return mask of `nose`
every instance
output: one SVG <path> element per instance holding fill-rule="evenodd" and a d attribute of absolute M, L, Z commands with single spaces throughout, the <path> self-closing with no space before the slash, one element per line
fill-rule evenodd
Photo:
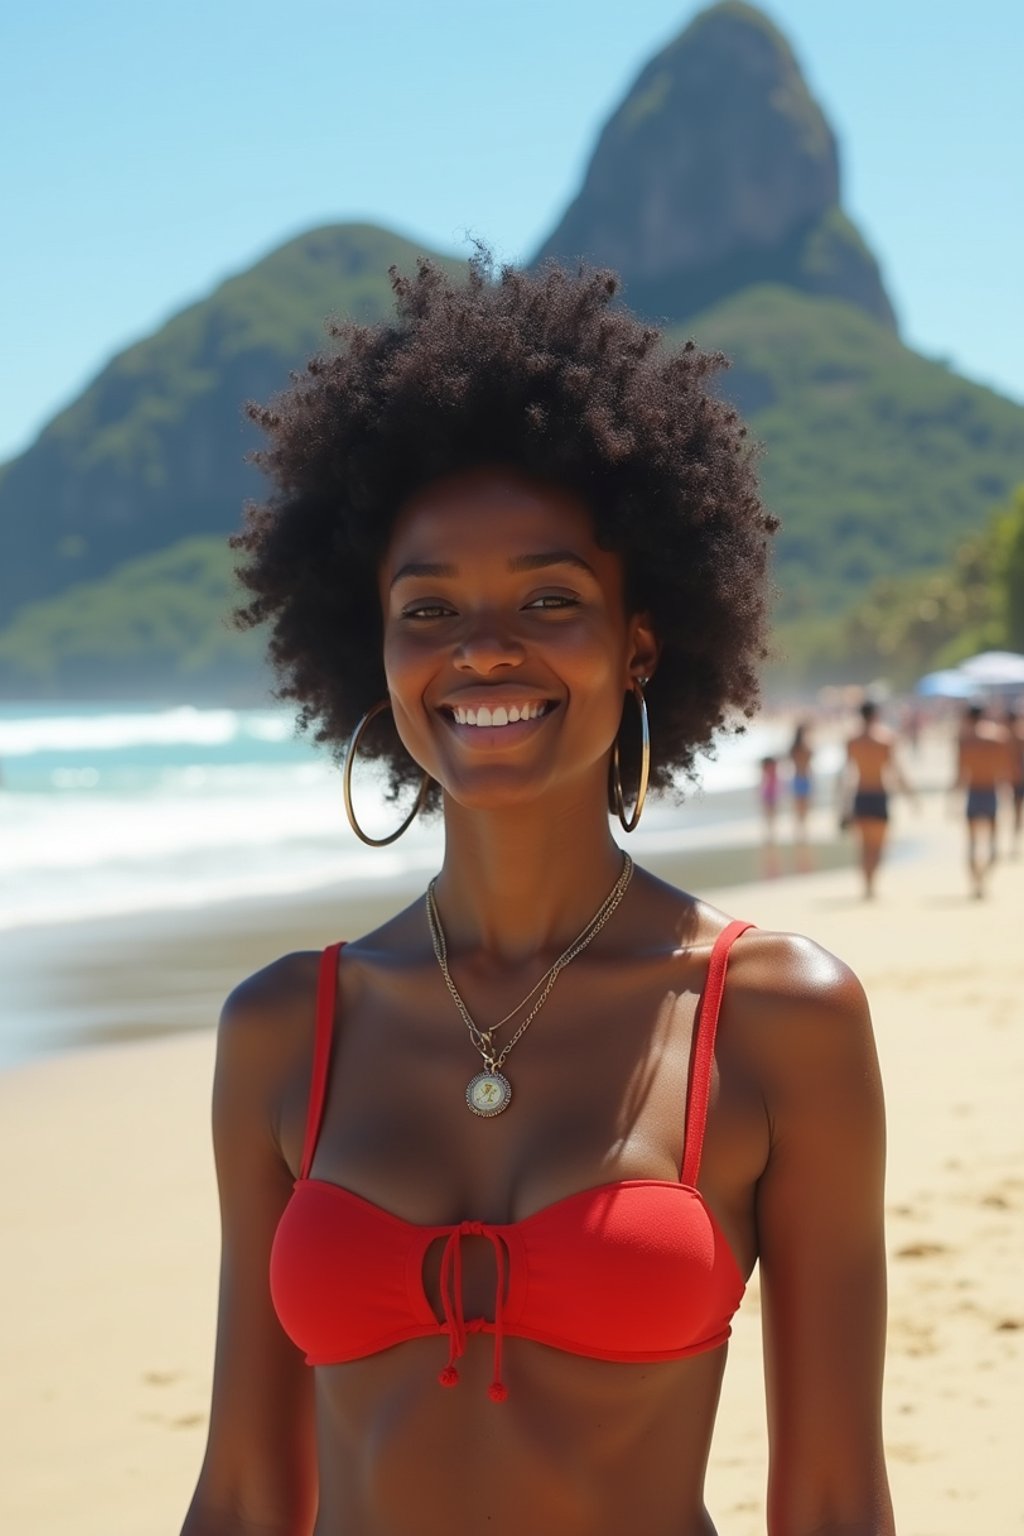
<path fill-rule="evenodd" d="M 525 658 L 524 646 L 517 637 L 503 629 L 495 616 L 482 614 L 464 635 L 453 658 L 456 666 L 463 671 L 486 675 L 505 667 L 518 667 Z"/>

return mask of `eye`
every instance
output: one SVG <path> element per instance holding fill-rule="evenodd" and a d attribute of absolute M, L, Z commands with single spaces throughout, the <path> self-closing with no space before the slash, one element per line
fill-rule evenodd
<path fill-rule="evenodd" d="M 401 614 L 402 619 L 423 620 L 430 620 L 440 618 L 450 614 L 453 610 L 441 603 L 426 603 L 407 608 Z"/>
<path fill-rule="evenodd" d="M 574 607 L 579 605 L 579 599 L 565 594 L 558 594 L 551 593 L 544 594 L 525 605 L 526 609 L 534 609 L 538 608 L 555 610 L 568 607 Z"/>

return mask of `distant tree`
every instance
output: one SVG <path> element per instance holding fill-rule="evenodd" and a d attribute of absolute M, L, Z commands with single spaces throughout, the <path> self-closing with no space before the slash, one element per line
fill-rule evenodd
<path fill-rule="evenodd" d="M 995 574 L 995 538 L 993 526 L 961 544 L 948 566 L 930 572 L 878 580 L 848 614 L 842 625 L 842 648 L 848 656 L 860 658 L 869 672 L 880 671 L 902 686 L 935 667 L 953 665 L 975 651 L 1001 644 L 1003 627 L 999 587 Z"/>
<path fill-rule="evenodd" d="M 928 671 L 954 666 L 979 650 L 1010 648 L 1024 652 L 1024 484 L 1020 484 L 1008 503 L 995 508 L 984 528 L 960 543 L 947 565 L 930 570 L 877 579 L 846 612 L 832 619 L 810 616 L 779 626 L 775 641 L 780 673 L 805 682 L 864 680 L 881 674 L 903 688 Z"/>
<path fill-rule="evenodd" d="M 1006 645 L 1013 650 L 1024 651 L 1024 482 L 1016 488 L 1008 505 L 997 515 L 995 532 L 996 550 L 996 577 L 1001 593 Z"/>

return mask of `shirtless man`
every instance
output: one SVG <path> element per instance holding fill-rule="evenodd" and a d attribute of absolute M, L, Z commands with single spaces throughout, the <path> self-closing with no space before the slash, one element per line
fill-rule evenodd
<path fill-rule="evenodd" d="M 880 863 L 887 833 L 889 795 L 893 788 L 912 793 L 896 759 L 894 734 L 877 720 L 878 706 L 868 699 L 860 707 L 862 729 L 847 744 L 847 781 L 852 777 L 854 789 L 850 818 L 858 837 L 865 898 L 873 898 L 876 873 Z"/>
<path fill-rule="evenodd" d="M 1007 727 L 985 718 L 983 706 L 974 703 L 966 708 L 958 743 L 956 787 L 966 791 L 966 811 L 968 835 L 967 859 L 974 898 L 984 897 L 986 879 L 996 857 L 996 818 L 998 789 L 1002 783 L 1010 781 L 1012 776 L 1010 733 Z"/>

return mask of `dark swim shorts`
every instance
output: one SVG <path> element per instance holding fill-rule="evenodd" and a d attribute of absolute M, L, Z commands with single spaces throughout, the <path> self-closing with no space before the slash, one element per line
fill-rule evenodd
<path fill-rule="evenodd" d="M 968 820 L 987 820 L 992 821 L 996 820 L 997 804 L 996 790 L 992 787 L 972 788 L 968 791 L 966 806 L 966 815 Z"/>
<path fill-rule="evenodd" d="M 861 820 L 888 821 L 888 797 L 886 791 L 857 791 L 854 797 L 852 809 L 852 819 L 856 821 Z"/>

